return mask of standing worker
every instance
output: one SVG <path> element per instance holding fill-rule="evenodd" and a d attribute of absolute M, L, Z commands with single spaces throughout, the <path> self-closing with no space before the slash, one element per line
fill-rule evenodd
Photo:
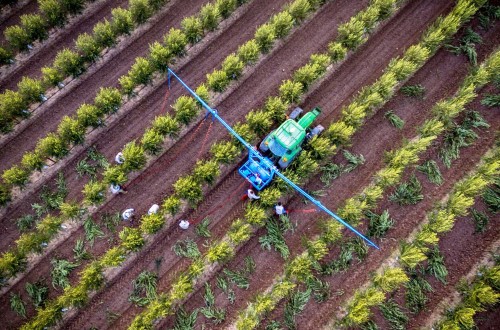
<path fill-rule="evenodd" d="M 275 213 L 279 216 L 283 215 L 287 215 L 287 212 L 281 202 L 278 202 L 276 206 L 275 204 Z"/>
<path fill-rule="evenodd" d="M 119 164 L 123 164 L 125 160 L 123 156 L 123 154 L 124 153 L 120 152 L 115 156 L 115 162 Z"/>
<path fill-rule="evenodd" d="M 134 215 L 135 210 L 132 208 L 128 208 L 130 209 L 126 209 L 122 214 L 122 219 L 126 221 L 131 220 L 133 220 L 132 219 Z"/>
<path fill-rule="evenodd" d="M 261 199 L 260 198 L 260 196 L 256 195 L 254 191 L 252 189 L 248 189 L 247 191 L 247 195 L 250 200 L 250 201 L 255 200 Z"/>
<path fill-rule="evenodd" d="M 159 209 L 159 205 L 157 204 L 153 204 L 148 211 L 148 215 L 156 214 L 157 213 Z"/>

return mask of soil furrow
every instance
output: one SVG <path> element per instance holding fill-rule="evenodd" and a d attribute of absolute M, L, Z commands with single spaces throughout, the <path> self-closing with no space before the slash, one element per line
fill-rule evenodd
<path fill-rule="evenodd" d="M 58 97 L 57 102 L 47 102 L 49 108 L 43 109 L 44 115 L 35 121 L 31 121 L 25 128 L 11 139 L 8 143 L 2 147 L 0 157 L 0 172 L 20 161 L 25 150 L 32 150 L 35 146 L 37 141 L 49 132 L 54 131 L 64 115 L 73 114 L 82 103 L 92 103 L 94 98 L 100 87 L 111 86 L 118 86 L 118 78 L 127 72 L 137 57 L 146 55 L 149 51 L 149 44 L 154 41 L 162 39 L 163 35 L 173 26 L 179 26 L 182 19 L 197 12 L 203 3 L 208 0 L 190 0 L 188 1 L 179 1 L 172 5 L 169 10 L 164 13 L 162 17 L 158 17 L 156 23 L 152 26 L 140 37 L 136 39 L 122 51 L 116 54 L 112 59 L 113 65 L 106 65 L 84 79 L 76 82 L 76 87 L 69 92 L 63 91 L 64 95 Z"/>
<path fill-rule="evenodd" d="M 113 1 L 105 0 L 92 5 L 91 7 L 78 17 L 73 18 L 73 22 L 64 26 L 64 28 L 53 30 L 48 39 L 43 41 L 33 50 L 33 54 L 28 54 L 28 58 L 23 60 L 17 65 L 15 69 L 6 71 L 0 75 L 0 90 L 3 91 L 7 89 L 17 90 L 17 84 L 23 76 L 34 78 L 42 78 L 41 68 L 45 66 L 51 66 L 58 52 L 65 48 L 73 49 L 78 35 L 85 33 L 92 34 L 93 28 L 96 23 L 106 19 L 111 20 L 111 9 L 118 7 L 126 7 L 128 0 Z"/>

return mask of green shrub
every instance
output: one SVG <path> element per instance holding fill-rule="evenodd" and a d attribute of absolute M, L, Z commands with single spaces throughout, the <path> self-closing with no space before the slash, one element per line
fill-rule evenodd
<path fill-rule="evenodd" d="M 42 169 L 44 165 L 44 161 L 43 159 L 38 152 L 34 151 L 36 152 L 28 152 L 24 154 L 22 159 L 21 161 L 21 165 L 31 171 L 36 170 L 40 170 Z"/>
<path fill-rule="evenodd" d="M 310 62 L 316 70 L 316 74 L 319 76 L 323 75 L 326 71 L 331 62 L 330 57 L 326 54 L 312 54 L 310 58 Z"/>
<path fill-rule="evenodd" d="M 226 72 L 222 70 L 214 70 L 213 72 L 206 75 L 207 77 L 207 81 L 208 85 L 213 91 L 218 92 L 222 92 L 226 89 L 230 82 L 229 78 Z"/>
<path fill-rule="evenodd" d="M 166 199 L 165 200 L 162 205 L 163 208 L 172 215 L 174 215 L 180 210 L 181 202 L 179 198 L 175 196 L 171 196 Z"/>
<path fill-rule="evenodd" d="M 252 111 L 246 115 L 246 119 L 247 123 L 252 130 L 254 132 L 258 135 L 262 135 L 268 132 L 273 123 L 272 120 L 272 115 L 270 112 L 256 111 Z"/>
<path fill-rule="evenodd" d="M 36 152 L 40 154 L 43 157 L 52 157 L 61 158 L 68 154 L 68 146 L 66 142 L 54 133 L 49 133 L 46 137 L 39 140 L 36 147 Z"/>
<path fill-rule="evenodd" d="M 130 96 L 134 95 L 134 89 L 136 86 L 136 84 L 132 78 L 128 75 L 124 75 L 119 78 L 119 83 L 122 89 L 124 94 Z"/>
<path fill-rule="evenodd" d="M 14 48 L 20 51 L 27 50 L 29 45 L 31 41 L 29 37 L 28 33 L 25 29 L 18 25 L 13 25 L 15 26 L 10 26 L 5 29 L 4 34 L 5 38 L 10 45 Z"/>
<path fill-rule="evenodd" d="M 142 84 L 146 84 L 150 82 L 152 78 L 152 75 L 154 71 L 153 65 L 145 58 L 141 57 L 137 57 L 134 63 L 128 73 L 133 82 L 137 85 Z"/>
<path fill-rule="evenodd" d="M 103 202 L 105 198 L 106 184 L 105 186 L 104 182 L 100 182 L 90 181 L 83 187 L 84 202 L 89 205 L 93 204 L 97 205 Z"/>
<path fill-rule="evenodd" d="M 278 13 L 271 18 L 271 24 L 274 30 L 276 37 L 281 39 L 282 38 L 289 34 L 293 26 L 294 22 L 294 20 L 292 16 L 288 11 Z"/>
<path fill-rule="evenodd" d="M 172 61 L 173 55 L 170 49 L 166 46 L 161 45 L 159 42 L 155 41 L 154 43 L 149 45 L 150 54 L 150 58 L 151 62 L 155 69 L 160 71 L 165 72 L 169 63 Z"/>
<path fill-rule="evenodd" d="M 115 36 L 124 35 L 124 34 L 129 35 L 134 26 L 134 23 L 131 11 L 123 8 L 115 8 L 111 10 L 112 14 L 112 19 L 111 26 Z"/>
<path fill-rule="evenodd" d="M 235 0 L 217 0 L 215 5 L 220 15 L 225 19 L 229 17 L 236 8 L 237 6 L 237 1 Z"/>
<path fill-rule="evenodd" d="M 54 61 L 53 65 L 58 71 L 62 72 L 65 76 L 71 75 L 75 77 L 79 76 L 83 71 L 83 63 L 82 59 L 78 53 L 74 52 L 69 49 L 65 48 L 58 52 Z"/>
<path fill-rule="evenodd" d="M 38 2 L 40 11 L 46 19 L 49 26 L 56 26 L 61 27 L 65 24 L 66 20 L 65 10 L 60 4 L 58 0 L 39 0 Z"/>
<path fill-rule="evenodd" d="M 21 25 L 26 32 L 30 41 L 34 41 L 37 40 L 41 41 L 47 39 L 48 35 L 48 27 L 46 22 L 44 18 L 37 14 L 27 14 L 21 16 Z"/>
<path fill-rule="evenodd" d="M 177 99 L 174 105 L 172 106 L 176 114 L 175 119 L 180 122 L 184 124 L 188 124 L 197 114 L 198 110 L 195 99 L 191 97 L 183 95 Z"/>
<path fill-rule="evenodd" d="M 256 135 L 247 123 L 236 123 L 233 127 L 234 130 L 242 137 L 247 141 L 251 144 L 257 137 Z"/>
<path fill-rule="evenodd" d="M 181 26 L 186 36 L 188 43 L 189 41 L 192 45 L 198 42 L 202 39 L 203 35 L 203 26 L 202 22 L 200 18 L 194 16 L 190 16 L 183 19 L 181 23 Z"/>
<path fill-rule="evenodd" d="M 333 42 L 328 45 L 328 53 L 334 63 L 342 60 L 346 57 L 348 49 L 341 43 L 339 42 Z"/>
<path fill-rule="evenodd" d="M 218 9 L 214 4 L 208 3 L 201 8 L 200 13 L 200 17 L 202 25 L 205 30 L 212 31 L 216 29 L 218 25 L 220 17 L 220 12 L 219 14 Z"/>
<path fill-rule="evenodd" d="M 25 76 L 23 76 L 21 81 L 17 84 L 18 88 L 18 92 L 21 96 L 25 104 L 36 102 L 41 100 L 43 95 L 44 89 L 40 80 L 36 80 Z"/>
<path fill-rule="evenodd" d="M 214 156 L 217 162 L 220 163 L 225 163 L 227 164 L 231 162 L 239 155 L 240 151 L 237 146 L 236 146 L 232 143 L 229 141 L 225 141 L 223 142 L 217 143 L 212 146 L 210 151 Z"/>
<path fill-rule="evenodd" d="M 140 227 L 142 231 L 148 234 L 153 234 L 157 232 L 158 230 L 162 228 L 165 222 L 165 219 L 162 214 L 158 213 L 156 214 L 149 214 L 145 215 L 142 217 Z"/>
<path fill-rule="evenodd" d="M 296 82 L 289 80 L 285 80 L 287 81 L 283 81 L 283 82 L 279 88 L 280 96 L 281 98 L 290 104 L 297 103 L 300 101 L 300 97 L 303 91 L 303 86 L 300 82 Z"/>
<path fill-rule="evenodd" d="M 224 61 L 222 65 L 222 69 L 227 75 L 229 77 L 232 79 L 237 79 L 240 77 L 244 67 L 244 63 L 240 60 L 237 55 L 233 53 L 229 55 L 228 55 Z"/>
<path fill-rule="evenodd" d="M 179 123 L 170 115 L 168 113 L 167 115 L 155 117 L 155 119 L 153 122 L 152 126 L 154 130 L 163 136 L 169 136 L 176 137 L 180 129 Z"/>
<path fill-rule="evenodd" d="M 259 47 L 261 53 L 267 53 L 271 48 L 276 38 L 276 33 L 275 35 L 274 29 L 272 25 L 268 23 L 265 24 L 260 26 L 256 31 L 255 35 L 255 39 Z"/>
<path fill-rule="evenodd" d="M 71 14 L 76 14 L 81 12 L 84 7 L 85 1 L 86 0 L 60 0 L 60 3 L 63 7 L 65 11 Z"/>
<path fill-rule="evenodd" d="M 288 6 L 287 11 L 292 17 L 295 21 L 295 22 L 299 22 L 305 19 L 311 9 L 311 6 L 308 0 L 295 0 Z"/>
<path fill-rule="evenodd" d="M 391 124 L 398 129 L 402 129 L 404 125 L 404 121 L 391 110 L 385 113 L 384 117 L 388 119 Z"/>
<path fill-rule="evenodd" d="M 112 113 L 117 111 L 120 106 L 122 101 L 121 99 L 121 95 L 118 89 L 111 87 L 101 87 L 99 91 L 94 99 L 94 106 L 98 109 L 99 113 L 106 114 Z"/>
<path fill-rule="evenodd" d="M 204 84 L 200 84 L 196 89 L 196 93 L 204 102 L 208 102 L 210 99 L 209 91 L 208 87 Z M 199 107 L 202 108 L 202 104 L 198 101 L 196 101 Z"/>
<path fill-rule="evenodd" d="M 410 97 L 421 98 L 424 96 L 425 92 L 425 87 L 419 84 L 415 85 L 408 85 L 401 87 L 401 93 L 403 93 L 403 95 Z"/>
<path fill-rule="evenodd" d="M 187 200 L 191 205 L 195 205 L 200 202 L 203 198 L 202 190 L 201 185 L 193 176 L 189 175 L 179 178 L 174 184 L 174 189 L 176 193 L 179 197 Z"/>
<path fill-rule="evenodd" d="M 103 179 L 106 184 L 109 185 L 113 184 L 114 185 L 122 185 L 127 182 L 128 179 L 123 167 L 121 166 L 110 166 L 105 169 L 105 170 L 103 174 Z"/>
<path fill-rule="evenodd" d="M 145 242 L 143 236 L 142 238 L 141 232 L 139 228 L 134 228 L 126 227 L 120 232 L 119 236 L 122 241 L 122 246 L 126 249 L 133 252 L 137 251 L 143 246 Z"/>
<path fill-rule="evenodd" d="M 295 71 L 293 78 L 294 82 L 298 82 L 302 84 L 303 88 L 307 90 L 307 89 L 310 85 L 312 83 L 318 78 L 318 72 L 319 70 L 315 65 L 311 64 L 306 64 Z"/>
<path fill-rule="evenodd" d="M 95 39 L 98 44 L 104 48 L 112 46 L 116 43 L 116 35 L 112 25 L 106 18 L 103 22 L 99 22 L 94 26 L 93 30 L 93 34 Z"/>
<path fill-rule="evenodd" d="M 152 10 L 156 11 L 162 7 L 166 2 L 168 0 L 149 0 L 149 5 L 154 9 Z"/>
<path fill-rule="evenodd" d="M 16 165 L 15 165 L 10 168 L 5 170 L 2 175 L 2 177 L 5 183 L 9 185 L 16 185 L 21 187 L 25 186 L 26 183 L 28 183 L 29 179 L 30 172 L 29 172 L 23 168 Z"/>
<path fill-rule="evenodd" d="M 139 145 L 134 141 L 130 141 L 132 142 L 127 143 L 123 149 L 122 153 L 125 160 L 123 164 L 127 171 L 131 171 L 138 170 L 144 167 L 146 163 L 146 158 L 143 147 Z"/>
<path fill-rule="evenodd" d="M 10 201 L 12 196 L 11 195 L 11 191 L 9 186 L 5 184 L 1 183 L 0 184 L 0 205 L 4 205 Z"/>
<path fill-rule="evenodd" d="M 0 46 L 0 64 L 8 64 L 12 63 L 13 59 L 13 55 L 11 51 L 5 48 Z"/>
<path fill-rule="evenodd" d="M 183 56 L 185 53 L 185 48 L 187 44 L 187 38 L 183 31 L 178 29 L 172 28 L 171 28 L 164 41 L 166 46 L 167 46 L 170 51 L 171 54 L 178 56 Z"/>
<path fill-rule="evenodd" d="M 159 153 L 162 149 L 163 139 L 162 135 L 157 132 L 152 128 L 148 128 L 145 132 L 141 140 L 141 144 L 143 145 L 145 151 L 151 155 L 155 155 Z"/>
<path fill-rule="evenodd" d="M 149 5 L 148 0 L 130 0 L 129 3 L 129 9 L 131 13 L 133 19 L 135 23 L 140 24 L 144 23 L 152 14 L 152 9 Z"/>
<path fill-rule="evenodd" d="M 284 119 L 286 110 L 287 110 L 288 106 L 281 98 L 273 96 L 272 96 L 267 99 L 265 104 L 264 106 L 264 110 L 271 113 L 274 120 L 280 121 Z"/>
<path fill-rule="evenodd" d="M 216 178 L 220 175 L 220 171 L 218 163 L 214 160 L 209 160 L 207 161 L 198 161 L 193 171 L 194 176 L 198 182 L 205 182 L 209 184 L 213 184 Z"/>
<path fill-rule="evenodd" d="M 251 39 L 244 44 L 239 47 L 237 51 L 237 54 L 239 58 L 245 65 L 252 64 L 257 61 L 258 58 L 260 53 L 259 51 L 259 47 L 257 43 L 254 39 Z"/>
<path fill-rule="evenodd" d="M 77 110 L 77 119 L 80 124 L 84 127 L 99 127 L 102 123 L 100 110 L 96 106 L 83 103 Z"/>
<path fill-rule="evenodd" d="M 339 26 L 338 31 L 338 39 L 342 45 L 348 49 L 354 49 L 366 40 L 364 36 L 365 31 L 365 27 L 362 21 L 361 21 L 356 17 L 352 17 L 349 22 L 343 24 Z"/>
<path fill-rule="evenodd" d="M 86 33 L 84 33 L 79 35 L 76 41 L 76 49 L 78 50 L 84 61 L 90 62 L 94 62 L 99 56 L 101 49 L 100 45 L 98 43 L 95 38 Z"/>
<path fill-rule="evenodd" d="M 56 86 L 60 84 L 63 80 L 64 78 L 63 73 L 56 68 L 52 67 L 44 67 L 41 69 L 42 73 L 42 80 L 45 86 Z"/>
<path fill-rule="evenodd" d="M 79 144 L 84 143 L 86 130 L 86 126 L 82 125 L 79 121 L 74 119 L 67 116 L 64 116 L 58 126 L 57 130 L 57 134 L 64 140 L 70 143 L 75 144 Z"/>

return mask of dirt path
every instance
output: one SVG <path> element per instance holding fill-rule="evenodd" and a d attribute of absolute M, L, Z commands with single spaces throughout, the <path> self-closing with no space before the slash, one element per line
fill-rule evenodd
<path fill-rule="evenodd" d="M 498 316 L 500 313 L 500 306 L 496 305 L 489 308 L 484 312 L 477 313 L 474 318 L 477 328 L 481 330 L 496 330 L 500 328 L 500 319 Z"/>
<path fill-rule="evenodd" d="M 7 44 L 5 37 L 4 32 L 6 28 L 20 23 L 20 16 L 38 11 L 38 4 L 36 0 L 30 0 L 28 3 L 22 6 L 15 6 L 11 9 L 9 14 L 5 15 L 5 17 L 0 16 L 0 44 L 5 45 Z"/>
<path fill-rule="evenodd" d="M 64 95 L 58 96 L 56 102 L 47 102 L 47 108 L 43 108 L 44 115 L 31 122 L 20 132 L 9 140 L 8 144 L 2 147 L 0 157 L 0 171 L 20 161 L 24 152 L 34 148 L 38 140 L 49 132 L 54 131 L 64 115 L 73 114 L 82 103 L 92 103 L 95 96 L 101 87 L 118 86 L 118 78 L 127 72 L 137 57 L 146 55 L 149 51 L 149 44 L 156 40 L 162 39 L 163 35 L 173 26 L 179 26 L 182 19 L 197 12 L 203 3 L 208 0 L 189 0 L 187 1 L 178 1 L 170 7 L 156 23 L 141 36 L 133 41 L 128 47 L 114 56 L 112 62 L 120 65 L 107 65 L 90 75 L 76 82 L 74 89 L 63 90 Z M 67 85 L 65 89 L 71 87 Z"/>
<path fill-rule="evenodd" d="M 31 56 L 13 70 L 9 70 L 8 73 L 0 75 L 0 90 L 10 89 L 17 90 L 17 84 L 23 76 L 40 78 L 42 76 L 41 72 L 41 68 L 45 66 L 51 66 L 58 52 L 65 48 L 74 49 L 75 41 L 80 34 L 87 33 L 91 34 L 95 24 L 106 19 L 111 20 L 111 9 L 121 6 L 125 8 L 129 4 L 127 0 L 112 1 L 106 0 L 102 0 L 92 6 L 91 10 L 87 10 L 82 14 L 77 17 L 72 18 L 73 22 L 70 26 L 66 26 L 62 29 L 54 31 L 51 35 L 48 40 L 43 41 L 42 45 L 38 45 L 33 56 Z"/>
<path fill-rule="evenodd" d="M 427 98 L 422 102 L 407 102 L 401 97 L 397 97 L 384 108 L 388 109 L 398 104 L 397 113 L 406 119 L 408 127 L 414 127 L 423 120 L 423 115 L 414 110 L 417 105 L 419 109 L 428 109 L 434 102 L 448 94 L 452 93 L 467 71 L 464 59 L 457 58 L 446 52 L 440 52 L 417 75 L 413 81 L 424 84 L 428 89 Z M 383 141 L 401 141 L 403 135 L 389 125 L 383 117 L 384 109 L 372 118 L 367 126 L 363 128 L 363 135 L 355 136 L 353 152 L 362 153 L 367 160 L 361 171 L 345 176 L 334 183 L 336 190 L 330 192 L 329 206 L 334 209 L 339 206 L 341 200 L 363 187 L 372 176 L 367 169 L 375 170 L 381 166 L 380 157 L 381 152 L 380 147 L 373 151 L 362 139 L 367 136 L 374 136 L 380 143 L 383 151 L 387 145 Z M 251 287 L 263 289 L 268 285 L 277 274 L 276 269 L 283 269 L 278 266 L 283 264 L 283 260 L 275 253 L 269 253 L 261 250 L 258 243 L 257 234 L 244 248 L 243 252 L 227 267 L 232 268 L 242 262 L 243 256 L 252 255 L 256 261 L 257 265 L 256 275 L 251 278 Z M 301 227 L 297 229 L 295 235 L 286 238 L 293 241 L 288 245 L 297 249 L 300 244 L 302 234 L 307 236 L 317 232 L 311 218 L 300 214 L 293 214 L 293 219 L 297 221 Z M 217 307 L 228 307 L 227 316 L 232 317 L 235 311 L 241 309 L 241 304 L 245 305 L 249 298 L 254 296 L 255 292 L 237 290 L 236 295 L 238 299 L 234 306 L 229 305 L 224 297 L 220 299 L 225 303 Z M 187 303 L 188 308 L 199 305 L 202 301 L 201 293 Z M 305 188 L 309 191 L 313 191 L 322 187 L 317 178 L 314 182 Z M 290 204 L 290 209 L 301 209 L 305 208 L 300 199 L 295 203 Z M 451 61 L 452 65 L 442 68 L 435 64 Z M 317 315 L 316 311 L 310 310 L 304 314 L 310 319 L 312 314 Z M 250 251 L 246 246 L 257 246 L 257 251 Z M 491 31 L 490 37 L 499 31 Z M 408 130 L 407 135 L 413 134 L 412 130 Z M 339 281 L 333 288 L 338 286 L 343 282 Z M 428 84 L 435 86 L 434 88 L 429 88 Z M 310 321 L 309 326 L 316 323 Z M 342 73 L 335 73 L 336 77 Z M 340 155 L 336 160 L 341 160 Z M 379 131 L 383 132 L 378 136 Z M 450 85 L 450 81 L 455 83 Z M 323 95 L 328 94 L 323 91 Z"/>

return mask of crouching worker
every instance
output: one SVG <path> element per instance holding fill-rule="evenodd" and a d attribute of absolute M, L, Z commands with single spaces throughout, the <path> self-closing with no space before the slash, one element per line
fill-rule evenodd
<path fill-rule="evenodd" d="M 179 223 L 179 227 L 184 230 L 187 230 L 189 228 L 190 224 L 188 220 L 181 220 Z"/>
<path fill-rule="evenodd" d="M 127 209 L 122 213 L 122 219 L 125 221 L 132 221 L 132 220 L 134 216 L 135 209 L 131 208 Z"/>
<path fill-rule="evenodd" d="M 286 210 L 282 204 L 281 202 L 278 202 L 276 206 L 275 204 L 275 214 L 279 216 L 283 215 L 287 215 L 288 214 Z"/>
<path fill-rule="evenodd" d="M 127 192 L 124 188 L 119 185 L 111 184 L 110 187 L 110 191 L 114 194 L 126 194 Z"/>

